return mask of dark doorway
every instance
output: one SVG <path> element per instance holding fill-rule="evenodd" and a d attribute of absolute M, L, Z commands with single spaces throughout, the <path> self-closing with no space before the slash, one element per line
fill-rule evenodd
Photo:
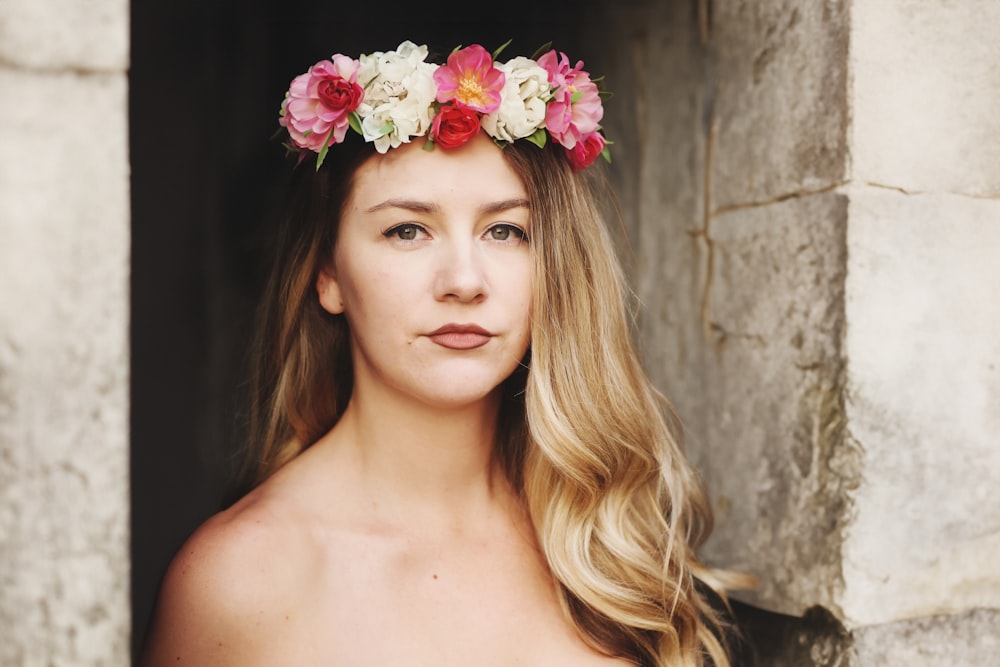
<path fill-rule="evenodd" d="M 177 0 L 173 2 L 132 2 L 130 101 L 132 204 L 131 443 L 133 652 L 142 644 L 161 577 L 172 555 L 199 523 L 223 507 L 240 437 L 239 398 L 248 333 L 269 257 L 263 239 L 274 219 L 288 167 L 279 144 L 269 138 L 275 132 L 278 107 L 291 78 L 336 51 L 348 54 L 393 49 L 406 38 L 445 53 L 458 45 L 480 43 L 490 50 L 512 38 L 509 54 L 529 54 L 546 42 L 586 60 L 591 56 L 574 39 L 585 15 L 580 3 L 511 1 L 487 9 L 487 19 L 470 17 L 470 4 L 398 2 L 358 3 L 258 0 Z"/>

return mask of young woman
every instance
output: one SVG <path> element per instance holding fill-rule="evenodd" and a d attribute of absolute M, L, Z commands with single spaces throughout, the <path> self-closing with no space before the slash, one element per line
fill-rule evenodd
<path fill-rule="evenodd" d="M 705 596 L 722 578 L 696 561 L 695 551 L 710 530 L 710 512 L 697 479 L 667 425 L 671 414 L 642 371 L 631 340 L 622 277 L 603 224 L 593 161 L 608 148 L 600 127 L 602 98 L 586 71 L 557 52 L 500 62 L 478 45 L 454 51 L 445 65 L 428 63 L 426 49 L 407 42 L 394 51 L 324 60 L 293 81 L 280 114 L 292 149 L 311 158 L 299 163 L 272 282 L 263 304 L 247 495 L 200 527 L 177 554 L 165 578 L 143 665 L 450 666 L 728 665 L 720 622 Z"/>

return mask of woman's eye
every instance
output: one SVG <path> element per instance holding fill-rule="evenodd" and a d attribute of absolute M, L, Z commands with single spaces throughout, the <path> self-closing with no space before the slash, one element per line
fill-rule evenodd
<path fill-rule="evenodd" d="M 493 225 L 489 230 L 490 238 L 497 241 L 507 241 L 512 240 L 523 241 L 527 240 L 527 235 L 523 230 L 516 226 L 508 224 Z"/>
<path fill-rule="evenodd" d="M 394 236 L 401 240 L 415 240 L 420 230 L 420 229 L 417 225 L 409 224 L 403 224 L 395 227 L 385 232 L 385 237 Z"/>

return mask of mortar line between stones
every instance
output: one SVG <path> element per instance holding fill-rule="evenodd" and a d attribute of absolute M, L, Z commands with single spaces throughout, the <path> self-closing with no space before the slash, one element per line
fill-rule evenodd
<path fill-rule="evenodd" d="M 712 0 L 697 0 L 697 15 L 700 44 L 707 66 L 705 81 L 708 87 L 706 100 L 708 116 L 703 177 L 702 210 L 701 228 L 691 233 L 703 238 L 706 248 L 705 276 L 700 297 L 699 312 L 703 334 L 706 340 L 711 340 L 711 325 L 709 315 L 709 303 L 714 271 L 714 244 L 709 234 L 709 230 L 712 213 L 711 202 L 711 177 L 714 149 L 717 127 L 717 118 L 715 109 L 714 76 L 710 44 L 711 38 Z"/>
<path fill-rule="evenodd" d="M 710 38 L 710 34 L 711 0 L 698 0 L 698 13 L 699 35 L 703 47 L 707 46 Z"/>
<path fill-rule="evenodd" d="M 0 70 L 7 70 L 14 73 L 33 74 L 48 76 L 70 75 L 81 76 L 107 76 L 127 74 L 129 70 L 127 65 L 120 67 L 96 68 L 65 66 L 41 66 L 31 65 L 0 57 Z"/>
<path fill-rule="evenodd" d="M 851 180 L 841 180 L 819 188 L 799 190 L 782 194 L 767 200 L 728 205 L 717 208 L 711 212 L 711 216 L 715 216 L 731 212 L 761 207 L 786 201 L 792 199 L 826 193 L 849 184 Z"/>
<path fill-rule="evenodd" d="M 869 181 L 864 181 L 863 185 L 879 189 L 884 189 L 894 191 L 908 196 L 931 195 L 945 195 L 982 200 L 996 201 L 1000 200 L 1000 196 L 986 195 L 946 190 L 935 191 L 910 189 L 899 186 Z"/>
<path fill-rule="evenodd" d="M 714 105 L 710 111 L 705 153 L 705 160 L 703 178 L 703 203 L 702 228 L 696 233 L 702 237 L 706 246 L 706 272 L 700 302 L 700 315 L 703 334 L 707 340 L 711 340 L 711 325 L 709 315 L 709 302 L 714 273 L 714 244 L 710 236 L 710 224 L 713 213 L 711 207 L 711 176 L 717 127 L 717 120 Z"/>

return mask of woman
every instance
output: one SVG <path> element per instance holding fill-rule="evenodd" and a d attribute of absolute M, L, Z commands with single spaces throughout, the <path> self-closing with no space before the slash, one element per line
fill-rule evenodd
<path fill-rule="evenodd" d="M 500 62 L 478 45 L 455 51 L 442 66 L 426 62 L 427 49 L 407 42 L 394 51 L 322 61 L 291 83 L 280 117 L 294 151 L 317 159 L 300 161 L 270 290 L 264 299 L 252 421 L 256 438 L 247 466 L 248 494 L 198 529 L 176 556 L 165 578 L 143 665 L 704 665 L 727 665 L 720 624 L 701 583 L 719 589 L 722 577 L 697 563 L 694 553 L 710 529 L 710 512 L 698 482 L 665 421 L 670 412 L 641 370 L 630 336 L 622 278 L 601 220 L 593 161 L 607 151 L 599 90 L 586 72 L 557 52 Z"/>

